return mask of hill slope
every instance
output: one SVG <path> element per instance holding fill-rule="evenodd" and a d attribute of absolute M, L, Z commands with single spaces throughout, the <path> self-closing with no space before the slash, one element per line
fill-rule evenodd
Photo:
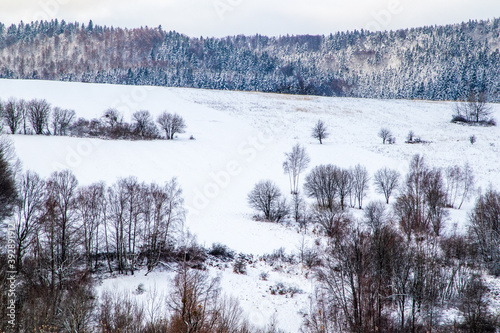
<path fill-rule="evenodd" d="M 500 19 L 489 21 L 471 21 L 459 24 L 380 32 L 357 31 L 336 33 L 325 36 L 284 36 L 280 37 L 252 36 L 236 36 L 224 38 L 191 38 L 176 32 L 166 32 L 161 27 L 155 28 L 128 29 L 71 23 L 55 21 L 5 26 L 0 23 L 0 78 L 38 79 L 137 85 L 148 85 L 258 91 L 314 95 L 410 99 L 451 100 L 465 98 L 469 90 L 485 91 L 493 101 L 498 101 L 500 90 L 500 78 L 497 70 L 500 66 Z"/>
<path fill-rule="evenodd" d="M 379 168 L 387 166 L 406 173 L 411 155 L 422 153 L 431 166 L 442 167 L 469 162 L 475 173 L 478 187 L 486 188 L 490 184 L 500 189 L 500 127 L 468 127 L 449 123 L 455 103 L 443 102 L 377 100 L 319 97 L 154 87 L 141 87 L 36 81 L 0 80 L 1 98 L 45 98 L 55 106 L 75 109 L 79 117 L 99 117 L 108 107 L 118 107 L 128 121 L 133 112 L 143 109 L 156 115 L 165 110 L 178 113 L 187 120 L 187 132 L 173 141 L 117 141 L 64 137 L 28 136 L 12 135 L 19 158 L 25 169 L 32 169 L 44 176 L 63 168 L 71 169 L 82 185 L 104 180 L 109 186 L 120 177 L 135 176 L 141 181 L 153 181 L 160 183 L 176 176 L 183 189 L 188 213 L 185 227 L 197 236 L 199 242 L 208 247 L 215 242 L 222 243 L 239 252 L 256 255 L 268 253 L 282 247 L 289 253 L 296 252 L 303 242 L 312 242 L 315 236 L 311 234 L 305 237 L 292 226 L 253 221 L 254 212 L 247 206 L 246 195 L 260 179 L 273 179 L 285 194 L 289 191 L 288 178 L 281 170 L 284 154 L 297 142 L 304 145 L 311 158 L 309 170 L 315 165 L 331 163 L 348 168 L 359 163 L 366 166 L 371 175 Z M 246 276 L 234 275 L 230 269 L 213 269 L 213 274 L 221 274 L 223 287 L 226 292 L 237 296 L 254 324 L 265 325 L 276 311 L 279 324 L 289 332 L 296 332 L 301 323 L 299 312 L 308 310 L 309 296 L 314 286 L 306 270 L 292 268 L 287 272 L 272 272 L 268 282 L 259 280 L 259 271 L 270 269 L 256 262 Z M 105 281 L 102 288 L 131 290 L 142 282 L 149 288 L 164 288 L 171 274 L 156 272 L 147 276 L 124 277 Z M 306 292 L 291 298 L 269 296 L 269 285 L 282 281 L 300 286 Z M 321 118 L 330 129 L 331 135 L 322 146 L 310 136 L 311 128 Z M 473 204 L 468 202 L 461 211 L 453 210 L 445 231 L 452 231 L 454 222 L 464 231 L 467 211 Z M 377 134 L 381 127 L 389 127 L 398 141 L 393 145 L 383 145 Z M 410 145 L 403 142 L 410 129 L 431 144 Z M 382 199 L 371 187 L 367 201 Z M 500 119 L 500 106 L 493 105 L 493 116 Z M 471 145 L 468 138 L 474 134 L 478 143 Z M 363 212 L 352 210 L 358 216 Z M 196 140 L 188 140 L 191 134 Z"/>

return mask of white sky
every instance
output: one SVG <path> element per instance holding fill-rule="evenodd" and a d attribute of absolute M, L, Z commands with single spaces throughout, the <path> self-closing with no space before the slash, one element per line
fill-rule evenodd
<path fill-rule="evenodd" d="M 39 19 L 51 19 L 55 18 L 86 23 L 91 19 L 97 24 L 110 26 L 131 27 L 147 26 L 155 27 L 161 24 L 164 30 L 174 30 L 192 36 L 222 36 L 242 34 L 251 35 L 258 33 L 265 35 L 308 34 L 328 34 L 332 32 L 360 29 L 379 30 L 406 28 L 438 24 L 457 23 L 471 19 L 488 19 L 500 16 L 500 0 L 494 0 L 260 0 L 0 0 L 0 21 L 8 25 L 22 21 L 29 22 Z"/>

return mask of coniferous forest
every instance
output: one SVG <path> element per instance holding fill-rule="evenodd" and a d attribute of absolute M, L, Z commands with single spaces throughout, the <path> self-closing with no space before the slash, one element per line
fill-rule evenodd
<path fill-rule="evenodd" d="M 174 31 L 166 31 L 162 27 L 129 29 L 93 25 L 92 21 L 86 24 L 54 20 L 7 26 L 0 24 L 0 78 L 38 79 L 103 83 L 239 90 L 331 96 L 345 96 L 371 98 L 395 98 L 437 100 L 462 100 L 472 91 L 487 93 L 490 101 L 498 101 L 500 86 L 500 36 L 500 19 L 484 21 L 471 21 L 455 25 L 422 27 L 395 31 L 373 32 L 364 31 L 340 32 L 324 36 L 234 36 L 223 38 L 193 38 Z"/>

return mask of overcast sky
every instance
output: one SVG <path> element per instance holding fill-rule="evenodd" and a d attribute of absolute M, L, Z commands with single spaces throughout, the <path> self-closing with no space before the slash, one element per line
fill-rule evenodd
<path fill-rule="evenodd" d="M 310 34 L 327 34 L 333 32 L 358 29 L 379 30 L 396 29 L 438 24 L 456 23 L 473 19 L 489 19 L 500 16 L 500 0 L 264 0 L 0 0 L 0 21 L 6 24 L 17 23 L 22 20 L 26 22 L 42 19 L 51 19 L 55 18 L 86 23 L 91 19 L 97 24 L 110 26 L 133 27 L 162 25 L 164 30 L 174 30 L 192 36 L 222 36 L 242 34 L 251 35 L 258 33 L 265 35 Z"/>

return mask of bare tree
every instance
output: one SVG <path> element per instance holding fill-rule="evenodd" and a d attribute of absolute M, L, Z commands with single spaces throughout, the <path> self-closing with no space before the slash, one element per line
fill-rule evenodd
<path fill-rule="evenodd" d="M 312 137 L 318 140 L 319 140 L 320 144 L 322 144 L 323 139 L 324 139 L 328 138 L 329 134 L 329 133 L 326 126 L 322 120 L 318 120 L 318 121 L 314 127 L 313 128 L 312 133 Z"/>
<path fill-rule="evenodd" d="M 356 199 L 358 203 L 358 208 L 362 210 L 363 203 L 363 199 L 366 195 L 366 192 L 369 188 L 369 184 L 370 178 L 367 169 L 359 164 L 354 167 L 351 173 L 352 175 L 352 181 L 353 191 Z"/>
<path fill-rule="evenodd" d="M 469 233 L 475 241 L 478 252 L 491 274 L 496 276 L 500 276 L 500 192 L 490 189 L 484 194 L 480 195 L 472 212 L 469 217 L 470 223 Z"/>
<path fill-rule="evenodd" d="M 176 133 L 184 133 L 186 127 L 185 122 L 183 118 L 177 114 L 172 114 L 165 111 L 156 119 L 162 129 L 165 131 L 167 140 L 173 140 Z"/>
<path fill-rule="evenodd" d="M 116 183 L 107 189 L 107 199 L 108 203 L 107 222 L 110 226 L 110 238 L 113 242 L 113 247 L 110 247 L 116 255 L 117 267 L 119 273 L 126 273 L 127 267 L 126 261 L 127 257 L 126 238 L 126 222 L 127 200 L 123 187 L 120 183 Z M 109 238 L 106 235 L 106 240 Z M 107 230 L 104 231 L 108 234 Z"/>
<path fill-rule="evenodd" d="M 27 103 L 24 99 L 20 99 L 19 101 L 18 99 L 16 106 L 18 109 L 20 113 L 22 118 L 21 123 L 24 136 L 25 135 L 30 133 L 29 127 L 28 124 L 29 121 L 28 116 L 28 112 Z"/>
<path fill-rule="evenodd" d="M 76 192 L 78 183 L 75 176 L 68 170 L 60 172 L 54 172 L 47 181 L 47 194 L 45 202 L 45 211 L 42 218 L 46 244 L 44 246 L 47 252 L 48 260 L 50 264 L 51 289 L 60 288 L 74 272 L 77 256 L 77 242 L 76 233 L 77 229 L 76 222 L 77 217 L 76 210 Z"/>
<path fill-rule="evenodd" d="M 12 134 L 16 134 L 18 129 L 21 124 L 23 115 L 22 110 L 19 106 L 22 105 L 12 98 L 5 104 L 3 117 Z"/>
<path fill-rule="evenodd" d="M 125 257 L 128 264 L 128 268 L 133 276 L 136 267 L 138 244 L 139 232 L 142 226 L 141 225 L 141 200 L 143 196 L 142 186 L 138 182 L 135 177 L 127 177 L 129 178 L 122 179 L 117 182 L 120 189 L 125 197 L 125 216 L 124 223 L 125 221 L 126 248 Z"/>
<path fill-rule="evenodd" d="M 385 223 L 386 222 L 385 207 L 384 203 L 380 201 L 374 201 L 376 202 L 371 202 L 366 206 L 364 216 L 365 223 L 369 226 L 372 231 L 380 230 Z"/>
<path fill-rule="evenodd" d="M 345 236 L 351 226 L 353 220 L 351 215 L 341 208 L 339 204 L 335 203 L 331 209 L 317 206 L 313 209 L 312 216 L 312 220 L 319 225 L 326 236 L 330 238 L 340 239 Z"/>
<path fill-rule="evenodd" d="M 399 219 L 400 226 L 407 236 L 409 241 L 413 232 L 424 234 L 429 232 L 431 226 L 432 206 L 428 203 L 430 198 L 429 194 L 434 191 L 439 192 L 431 195 L 435 197 L 436 208 L 440 210 L 444 204 L 444 198 L 445 194 L 440 177 L 440 172 L 435 178 L 432 170 L 428 168 L 423 157 L 418 155 L 414 155 L 410 163 L 410 168 L 400 194 L 394 207 L 394 211 Z M 436 181 L 433 181 L 434 177 Z"/>
<path fill-rule="evenodd" d="M 372 301 L 375 291 L 375 284 L 371 283 L 372 279 L 372 263 L 375 256 L 370 247 L 370 238 L 358 231 L 354 231 L 336 240 L 328 251 L 324 267 L 318 270 L 318 279 L 322 288 L 329 294 L 326 300 L 331 315 L 329 321 L 336 321 L 339 329 L 331 331 L 348 332 L 370 332 L 378 330 L 373 327 L 376 321 L 375 316 L 377 312 Z"/>
<path fill-rule="evenodd" d="M 172 313 L 170 321 L 170 332 L 214 332 L 216 322 L 213 316 L 216 312 L 219 293 L 219 278 L 211 279 L 207 273 L 199 270 L 190 270 L 185 267 L 174 277 L 173 290 L 168 300 L 168 306 Z"/>
<path fill-rule="evenodd" d="M 444 187 L 446 195 L 446 205 L 449 207 L 455 207 L 455 204 L 459 199 L 460 201 L 457 208 L 460 209 L 465 201 L 469 199 L 471 195 L 474 191 L 474 184 L 475 184 L 473 171 L 469 164 L 465 163 L 463 167 L 457 166 L 459 165 L 450 166 L 445 169 L 444 177 L 445 185 Z"/>
<path fill-rule="evenodd" d="M 142 110 L 134 113 L 132 116 L 134 123 L 133 125 L 136 132 L 140 137 L 152 139 L 152 138 L 156 137 L 157 133 L 157 129 L 155 124 L 149 112 L 150 111 Z"/>
<path fill-rule="evenodd" d="M 14 166 L 10 163 L 12 159 L 13 151 L 12 145 L 10 141 L 4 140 L 0 136 L 0 223 L 5 218 L 11 215 L 17 199 L 17 194 L 15 182 L 15 173 Z"/>
<path fill-rule="evenodd" d="M 338 190 L 336 182 L 336 174 L 338 171 L 338 167 L 329 164 L 327 165 L 321 165 L 314 167 L 306 177 L 304 186 L 305 194 L 309 197 L 316 199 L 317 205 L 324 208 L 333 209 L 335 202 L 335 200 L 338 196 Z"/>
<path fill-rule="evenodd" d="M 374 181 L 376 188 L 377 192 L 384 194 L 387 204 L 389 204 L 389 200 L 394 190 L 398 188 L 399 184 L 400 177 L 400 173 L 394 169 L 384 168 L 377 171 L 374 176 Z"/>
<path fill-rule="evenodd" d="M 334 173 L 335 185 L 337 188 L 341 209 L 344 210 L 346 206 L 345 201 L 351 193 L 353 184 L 353 177 L 349 169 L 343 169 L 337 168 L 336 172 Z"/>
<path fill-rule="evenodd" d="M 4 103 L 0 100 L 0 136 L 3 132 L 4 118 L 5 107 Z"/>
<path fill-rule="evenodd" d="M 274 221 L 278 222 L 288 214 L 288 207 L 286 201 L 283 197 L 277 185 L 273 182 L 269 180 L 261 181 L 255 185 L 253 189 L 248 195 L 248 202 L 250 206 L 263 214 L 265 219 L 269 221 Z"/>
<path fill-rule="evenodd" d="M 291 194 L 297 194 L 299 190 L 299 176 L 308 166 L 310 159 L 304 147 L 297 143 L 292 149 L 291 153 L 285 153 L 286 159 L 283 163 L 283 169 L 285 173 L 288 173 L 290 182 Z"/>
<path fill-rule="evenodd" d="M 58 107 L 53 108 L 51 124 L 52 126 L 52 134 L 55 135 L 65 136 L 69 127 L 70 127 L 76 115 L 74 110 L 62 109 Z"/>
<path fill-rule="evenodd" d="M 16 266 L 18 271 L 20 271 L 23 259 L 25 254 L 32 245 L 35 238 L 38 233 L 40 224 L 40 219 L 43 209 L 43 205 L 45 201 L 45 182 L 39 175 L 31 171 L 27 171 L 18 182 L 18 187 L 19 199 L 17 203 L 15 215 L 16 254 L 17 259 Z"/>
<path fill-rule="evenodd" d="M 119 112 L 117 109 L 110 108 L 105 111 L 102 117 L 107 125 L 112 129 L 116 128 L 115 127 L 123 122 L 123 117 Z"/>
<path fill-rule="evenodd" d="M 426 218 L 430 221 L 434 232 L 436 236 L 439 236 L 443 225 L 448 213 L 444 208 L 446 205 L 446 192 L 440 169 L 434 168 L 428 172 L 424 180 L 425 202 L 427 206 L 426 212 L 427 216 Z"/>
<path fill-rule="evenodd" d="M 96 183 L 78 189 L 76 198 L 79 217 L 83 227 L 83 233 L 82 237 L 86 260 L 87 269 L 92 270 L 92 257 L 95 256 L 95 263 L 94 267 L 97 267 L 98 261 L 100 232 L 99 227 L 105 223 L 106 211 L 105 187 L 104 183 Z"/>
<path fill-rule="evenodd" d="M 487 96 L 485 92 L 478 92 L 471 90 L 463 102 L 457 104 L 456 109 L 456 119 L 463 119 L 467 122 L 472 122 L 477 123 L 489 121 L 489 117 L 491 114 L 491 108 L 488 102 Z"/>
<path fill-rule="evenodd" d="M 306 230 L 308 219 L 307 205 L 302 196 L 299 191 L 299 193 L 294 194 L 292 200 L 292 207 L 293 211 L 292 211 L 295 222 L 299 224 L 299 228 L 305 230 Z"/>
<path fill-rule="evenodd" d="M 448 166 L 444 171 L 445 177 L 444 177 L 446 185 L 445 186 L 447 202 L 447 207 L 455 207 L 455 203 L 459 194 L 460 188 L 461 188 L 460 184 L 462 181 L 463 177 L 462 173 L 462 169 L 457 165 L 452 166 Z"/>
<path fill-rule="evenodd" d="M 144 218 L 145 222 L 144 228 L 145 234 L 145 243 L 147 250 L 147 265 L 149 272 L 158 264 L 162 256 L 167 252 L 168 240 L 174 230 L 184 221 L 185 215 L 183 204 L 182 191 L 178 184 L 176 179 L 174 178 L 162 187 L 155 184 L 150 185 L 147 192 L 151 200 L 142 200 L 142 204 L 146 206 L 143 209 L 144 214 L 150 214 Z"/>
<path fill-rule="evenodd" d="M 462 183 L 462 195 L 460 203 L 458 209 L 461 209 L 462 206 L 465 201 L 469 199 L 470 196 L 474 190 L 474 185 L 475 183 L 473 170 L 472 169 L 468 163 L 465 163 L 465 164 L 462 170 L 462 179 L 461 177 Z"/>
<path fill-rule="evenodd" d="M 28 112 L 28 117 L 33 129 L 37 135 L 45 134 L 43 132 L 47 129 L 51 108 L 50 104 L 44 99 L 40 100 L 35 100 L 30 101 L 27 106 Z"/>
<path fill-rule="evenodd" d="M 117 292 L 112 293 L 108 291 L 104 291 L 100 299 L 102 299 L 99 314 L 99 328 L 104 332 L 139 332 L 143 331 L 145 312 L 145 308 L 133 299 L 130 294 L 121 294 Z"/>
<path fill-rule="evenodd" d="M 385 144 L 387 140 L 391 137 L 392 137 L 392 134 L 390 130 L 386 128 L 381 128 L 378 134 L 379 137 L 383 140 L 383 144 Z"/>

